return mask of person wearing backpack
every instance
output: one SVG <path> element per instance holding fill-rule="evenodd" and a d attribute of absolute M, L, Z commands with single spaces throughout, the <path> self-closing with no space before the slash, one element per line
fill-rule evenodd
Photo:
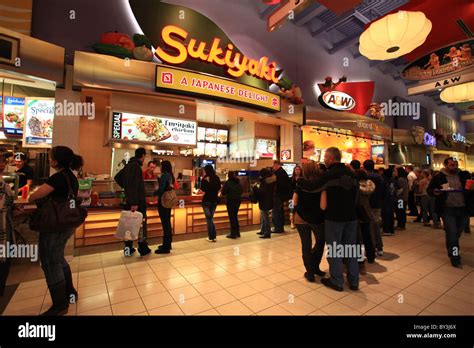
<path fill-rule="evenodd" d="M 70 302 L 76 303 L 78 294 L 74 288 L 70 266 L 64 257 L 64 250 L 67 242 L 75 232 L 75 227 L 69 227 L 67 228 L 57 228 L 53 230 L 40 229 L 38 243 L 41 266 L 44 272 L 47 284 L 52 300 L 52 307 L 42 314 L 43 316 L 62 315 L 67 314 Z M 79 185 L 78 181 L 72 170 L 79 170 L 83 165 L 83 160 L 81 156 L 75 154 L 70 148 L 63 146 L 56 146 L 51 149 L 49 159 L 51 167 L 58 172 L 49 177 L 47 181 L 33 192 L 29 198 L 29 202 L 36 202 L 44 198 L 49 198 L 56 201 L 63 201 L 68 199 L 72 190 L 73 195 L 77 197 Z"/>
<path fill-rule="evenodd" d="M 141 256 L 145 256 L 151 252 L 146 241 L 147 237 L 147 217 L 146 213 L 147 207 L 144 182 L 142 170 L 142 166 L 144 162 L 146 154 L 146 150 L 143 148 L 139 148 L 135 150 L 135 154 L 120 172 L 116 175 L 115 179 L 119 185 L 124 188 L 125 198 L 125 210 L 129 210 L 133 212 L 138 211 L 143 213 L 142 234 L 138 242 L 138 251 Z M 135 248 L 133 246 L 133 241 L 124 241 L 124 252 L 125 256 L 130 256 L 135 252 Z"/>
<path fill-rule="evenodd" d="M 204 168 L 205 175 L 201 182 L 201 189 L 204 193 L 202 205 L 206 220 L 208 232 L 207 242 L 216 242 L 216 229 L 213 221 L 213 217 L 216 209 L 217 208 L 218 194 L 221 188 L 221 182 L 219 178 L 216 174 L 214 169 L 212 165 L 206 165 Z"/>
<path fill-rule="evenodd" d="M 155 251 L 156 254 L 168 254 L 172 248 L 172 236 L 171 213 L 171 208 L 163 206 L 168 204 L 163 203 L 164 193 L 174 189 L 176 181 L 172 172 L 172 166 L 170 161 L 163 161 L 161 164 L 161 175 L 159 179 L 159 188 L 157 192 L 158 198 L 158 209 L 159 215 L 163 228 L 163 244 L 158 247 Z"/>
<path fill-rule="evenodd" d="M 290 199 L 293 193 L 291 187 L 291 181 L 287 173 L 282 167 L 281 162 L 276 159 L 273 164 L 273 172 L 276 177 L 276 188 L 272 213 L 272 217 L 274 228 L 272 232 L 277 233 L 284 233 L 285 216 L 284 207 L 284 203 Z"/>
<path fill-rule="evenodd" d="M 234 171 L 229 171 L 228 175 L 228 179 L 224 185 L 221 191 L 222 195 L 226 198 L 226 205 L 231 227 L 231 232 L 225 237 L 232 239 L 240 238 L 240 231 L 238 217 L 238 212 L 241 204 L 242 194 L 242 187 L 239 180 L 236 176 Z"/>

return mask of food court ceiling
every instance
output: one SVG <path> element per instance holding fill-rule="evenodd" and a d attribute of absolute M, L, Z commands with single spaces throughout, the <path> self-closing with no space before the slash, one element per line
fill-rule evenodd
<path fill-rule="evenodd" d="M 370 68 L 376 68 L 386 74 L 391 75 L 394 80 L 402 80 L 407 87 L 417 83 L 402 79 L 400 73 L 409 62 L 436 49 L 457 41 L 472 38 L 474 30 L 474 2 L 470 0 L 367 0 L 360 1 L 346 0 L 330 1 L 323 1 L 307 0 L 307 6 L 296 14 L 292 24 L 307 29 L 315 40 L 325 40 L 330 42 L 328 53 L 333 54 L 343 49 L 349 49 L 354 58 L 367 60 Z M 432 21 L 433 27 L 432 31 L 423 45 L 406 55 L 390 61 L 370 61 L 359 53 L 359 38 L 363 31 L 374 21 L 388 14 L 399 10 L 416 11 L 422 11 Z M 259 6 L 260 16 L 264 21 L 276 9 L 281 5 L 277 4 L 269 5 L 262 1 Z M 431 91 L 424 94 L 435 100 L 438 105 L 447 105 L 439 99 L 439 91 Z"/>

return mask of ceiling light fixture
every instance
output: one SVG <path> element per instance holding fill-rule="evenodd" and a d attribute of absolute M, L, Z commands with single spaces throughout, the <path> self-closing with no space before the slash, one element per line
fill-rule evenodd
<path fill-rule="evenodd" d="M 388 15 L 372 23 L 361 35 L 359 41 L 360 42 L 359 49 L 361 54 L 372 60 L 385 60 L 397 58 L 410 52 L 422 45 L 425 41 L 432 28 L 432 24 L 430 20 L 426 18 L 423 12 L 418 11 L 414 12 L 408 11 L 399 11 L 396 13 Z"/>
<path fill-rule="evenodd" d="M 445 89 L 441 92 L 440 97 L 441 100 L 447 103 L 456 103 L 474 101 L 474 82 L 470 82 L 462 84 L 453 86 Z"/>

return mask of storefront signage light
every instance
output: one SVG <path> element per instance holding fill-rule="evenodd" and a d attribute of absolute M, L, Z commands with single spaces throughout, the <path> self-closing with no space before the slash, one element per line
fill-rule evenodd
<path fill-rule="evenodd" d="M 322 99 L 326 105 L 329 108 L 341 111 L 346 111 L 350 110 L 354 108 L 356 104 L 355 100 L 349 95 L 343 92 L 337 91 L 330 91 L 332 92 L 327 92 L 323 95 Z"/>
<path fill-rule="evenodd" d="M 193 38 L 189 39 L 187 47 L 183 42 L 188 38 L 189 34 L 186 30 L 174 25 L 168 25 L 162 29 L 162 39 L 167 46 L 174 51 L 174 54 L 170 54 L 162 48 L 158 47 L 155 53 L 158 58 L 167 63 L 177 65 L 184 63 L 188 59 L 197 59 L 207 63 L 214 64 L 227 68 L 227 73 L 231 76 L 237 78 L 242 76 L 246 73 L 250 75 L 267 81 L 271 83 L 278 83 L 279 79 L 276 76 L 276 62 L 268 63 L 269 57 L 263 57 L 258 61 L 250 58 L 238 52 L 234 54 L 234 47 L 231 43 L 224 48 L 220 47 L 220 39 L 215 37 L 210 46 L 205 42 L 199 42 Z"/>
<path fill-rule="evenodd" d="M 453 141 L 461 143 L 465 143 L 466 141 L 465 137 L 459 133 L 453 133 L 452 136 Z"/>
<path fill-rule="evenodd" d="M 431 146 L 435 147 L 436 145 L 436 138 L 430 134 L 426 132 L 425 132 L 423 141 L 426 146 Z"/>
<path fill-rule="evenodd" d="M 279 112 L 281 107 L 279 96 L 264 90 L 249 86 L 230 80 L 216 77 L 205 74 L 202 74 L 182 69 L 157 65 L 156 86 L 157 90 L 165 92 L 176 92 L 184 94 L 188 94 L 204 96 L 211 99 L 218 99 L 243 104 L 273 112 Z"/>

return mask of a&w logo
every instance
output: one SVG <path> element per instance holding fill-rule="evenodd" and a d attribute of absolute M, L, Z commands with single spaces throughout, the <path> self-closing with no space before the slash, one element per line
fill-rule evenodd
<path fill-rule="evenodd" d="M 355 100 L 351 96 L 346 93 L 339 91 L 331 91 L 324 93 L 321 99 L 322 105 L 328 108 L 341 111 L 345 111 L 350 110 L 354 108 L 356 104 Z"/>

